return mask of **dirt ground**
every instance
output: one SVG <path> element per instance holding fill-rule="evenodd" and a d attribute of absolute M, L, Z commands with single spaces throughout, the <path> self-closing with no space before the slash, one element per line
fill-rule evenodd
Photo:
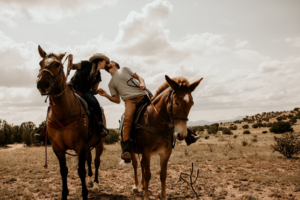
<path fill-rule="evenodd" d="M 242 135 L 243 130 L 240 123 L 232 135 L 210 135 L 208 139 L 202 138 L 196 143 L 190 146 L 186 146 L 185 142 L 178 143 L 173 151 L 168 164 L 167 189 L 168 199 L 197 199 L 193 191 L 186 183 L 178 182 L 180 173 L 189 173 L 192 161 L 194 165 L 194 180 L 197 168 L 200 170 L 200 175 L 194 186 L 199 199 L 243 199 L 247 200 L 262 199 L 300 199 L 300 159 L 296 155 L 291 159 L 287 159 L 277 152 L 272 152 L 270 145 L 274 143 L 274 133 L 261 134 L 263 130 L 269 130 L 266 128 L 250 129 L 251 135 Z M 48 146 L 48 169 L 43 168 L 45 160 L 45 147 L 22 147 L 7 151 L 4 149 L 0 149 L 0 199 L 61 199 L 61 180 L 58 162 L 51 148 Z M 105 150 L 101 158 L 99 181 L 100 190 L 89 189 L 89 199 L 142 199 L 141 184 L 137 193 L 132 192 L 133 181 L 133 169 L 131 164 L 120 164 L 120 156 L 121 150 L 119 145 L 105 145 Z M 81 199 L 81 183 L 77 173 L 77 157 L 67 156 L 67 165 L 69 169 L 68 179 L 69 199 Z M 158 156 L 153 156 L 151 162 L 150 199 L 159 199 L 160 189 L 160 182 L 159 175 L 160 169 Z M 296 132 L 300 130 L 300 120 L 293 127 Z M 243 146 L 241 141 L 247 141 L 247 145 Z M 139 181 L 141 176 L 139 165 Z"/>

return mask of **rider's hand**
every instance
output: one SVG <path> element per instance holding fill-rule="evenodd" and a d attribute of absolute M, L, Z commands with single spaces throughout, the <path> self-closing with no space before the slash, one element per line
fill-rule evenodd
<path fill-rule="evenodd" d="M 106 91 L 101 88 L 99 89 L 98 90 L 98 94 L 102 96 L 107 96 L 107 95 Z"/>
<path fill-rule="evenodd" d="M 141 84 L 139 89 L 141 90 L 145 90 L 146 88 L 147 87 L 143 84 Z"/>

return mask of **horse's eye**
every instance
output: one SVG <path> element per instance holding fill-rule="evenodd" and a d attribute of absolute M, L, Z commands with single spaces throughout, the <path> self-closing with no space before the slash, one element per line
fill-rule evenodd
<path fill-rule="evenodd" d="M 60 63 L 56 63 L 56 67 L 59 67 L 60 65 Z"/>
<path fill-rule="evenodd" d="M 180 105 L 176 102 L 174 103 L 178 106 Z"/>

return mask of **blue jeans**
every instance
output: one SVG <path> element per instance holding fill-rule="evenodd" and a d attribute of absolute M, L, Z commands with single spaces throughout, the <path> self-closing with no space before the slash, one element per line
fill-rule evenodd
<path fill-rule="evenodd" d="M 96 116 L 98 120 L 99 121 L 103 122 L 102 117 L 102 113 L 99 102 L 98 101 L 94 95 L 93 96 L 92 92 L 85 92 L 87 93 L 82 93 L 82 97 L 93 110 L 93 111 Z"/>

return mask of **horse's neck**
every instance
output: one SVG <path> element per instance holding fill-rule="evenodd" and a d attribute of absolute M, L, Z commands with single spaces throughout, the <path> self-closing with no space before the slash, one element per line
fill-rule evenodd
<path fill-rule="evenodd" d="M 154 124 L 151 124 L 159 127 L 162 128 L 168 128 L 168 124 L 163 124 L 162 121 L 164 121 L 160 118 L 163 118 L 166 122 L 170 122 L 170 116 L 167 110 L 167 104 L 168 106 L 167 97 L 167 93 L 162 94 L 156 98 L 160 98 L 155 100 L 154 104 L 149 107 L 149 112 L 150 114 L 148 120 Z M 158 114 L 156 113 L 157 110 Z M 156 108 L 156 111 L 155 110 Z"/>
<path fill-rule="evenodd" d="M 54 120 L 55 118 L 59 119 L 63 119 L 76 114 L 79 114 L 80 110 L 79 104 L 77 100 L 72 93 L 69 88 L 66 88 L 64 92 L 60 95 L 58 97 L 54 97 L 56 96 L 52 94 L 50 97 L 51 99 L 51 112 L 49 113 L 50 115 L 50 120 Z"/>

